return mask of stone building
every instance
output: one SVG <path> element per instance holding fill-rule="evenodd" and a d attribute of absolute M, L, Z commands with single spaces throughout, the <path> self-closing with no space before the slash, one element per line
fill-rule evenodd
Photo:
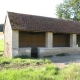
<path fill-rule="evenodd" d="M 7 12 L 7 15 L 5 19 L 4 34 L 4 45 L 5 43 L 4 50 L 5 56 L 9 57 L 13 57 L 25 55 L 32 57 L 30 56 L 35 56 L 37 55 L 38 57 L 49 56 L 61 53 L 72 53 L 70 54 L 74 53 L 77 54 L 75 53 L 80 53 L 80 47 L 79 49 L 80 43 L 80 22 L 66 20 L 60 19 L 58 19 L 46 17 L 37 16 L 33 15 L 23 14 L 11 12 Z"/>

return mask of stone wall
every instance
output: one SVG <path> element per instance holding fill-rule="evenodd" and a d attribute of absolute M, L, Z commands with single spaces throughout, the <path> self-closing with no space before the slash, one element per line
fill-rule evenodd
<path fill-rule="evenodd" d="M 19 31 L 17 30 L 12 30 L 12 47 L 13 51 L 12 52 L 12 56 L 14 57 L 19 55 L 18 52 L 19 54 L 18 50 L 19 52 Z"/>
<path fill-rule="evenodd" d="M 11 26 L 9 21 L 8 14 L 5 21 L 4 32 L 4 53 L 6 57 L 12 57 L 12 31 Z"/>
<path fill-rule="evenodd" d="M 80 49 L 78 47 L 74 48 L 70 47 L 57 47 L 59 48 L 56 47 L 54 48 L 39 48 L 39 54 L 38 52 L 39 57 L 50 56 L 52 56 L 58 54 L 64 53 L 75 54 L 79 53 L 80 55 Z"/>
<path fill-rule="evenodd" d="M 13 49 L 13 57 L 20 56 L 26 56 L 31 57 L 31 48 L 15 48 L 17 49 Z"/>
<path fill-rule="evenodd" d="M 65 53 L 72 54 L 80 54 L 80 49 L 78 47 L 74 48 L 70 47 L 56 47 L 54 48 L 38 48 L 38 57 L 52 56 L 56 55 L 57 54 Z M 13 49 L 13 53 L 14 53 L 13 57 L 20 56 L 27 56 L 31 57 L 31 48 L 19 48 L 17 49 Z"/>
<path fill-rule="evenodd" d="M 55 38 L 52 32 L 48 32 L 47 31 L 46 35 L 45 39 L 46 37 L 45 41 L 46 47 L 41 47 L 37 46 L 38 50 L 38 55 L 39 57 L 50 56 L 62 53 L 70 53 L 68 54 L 76 53 L 74 54 L 79 53 L 80 53 L 80 51 L 78 47 L 76 45 L 76 35 L 75 34 L 71 34 L 69 39 L 69 35 L 68 38 L 69 41 L 70 39 L 70 43 L 71 47 L 53 47 L 52 45 L 56 43 L 51 42 L 54 40 L 51 40 Z M 13 31 L 13 42 L 12 40 L 13 46 L 13 57 L 17 56 L 26 55 L 30 57 L 31 57 L 31 48 L 25 47 L 27 48 L 19 48 L 19 42 L 20 44 L 19 39 L 18 35 L 19 37 L 19 32 L 17 31 Z M 32 42 L 33 42 L 33 41 L 31 38 Z M 24 38 L 23 37 L 23 39 L 24 39 Z M 66 41 L 66 38 L 65 39 Z M 27 41 L 26 42 L 27 44 Z M 68 43 L 69 45 L 69 42 Z"/>

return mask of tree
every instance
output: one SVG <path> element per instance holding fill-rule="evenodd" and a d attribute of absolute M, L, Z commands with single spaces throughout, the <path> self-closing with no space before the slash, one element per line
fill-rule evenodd
<path fill-rule="evenodd" d="M 59 18 L 64 19 L 68 19 L 78 21 L 80 21 L 80 0 L 64 0 L 63 3 L 62 3 L 58 5 L 57 4 L 56 10 L 56 14 L 58 17 Z"/>

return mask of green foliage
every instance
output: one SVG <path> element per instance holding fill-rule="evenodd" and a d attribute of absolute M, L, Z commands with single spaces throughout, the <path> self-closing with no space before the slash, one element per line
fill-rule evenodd
<path fill-rule="evenodd" d="M 80 21 L 80 0 L 64 0 L 64 2 L 58 5 L 57 4 L 56 11 L 56 15 L 59 17 L 57 18 L 68 19 L 78 21 Z"/>
<path fill-rule="evenodd" d="M 4 50 L 4 40 L 0 40 L 0 52 L 3 52 Z"/>

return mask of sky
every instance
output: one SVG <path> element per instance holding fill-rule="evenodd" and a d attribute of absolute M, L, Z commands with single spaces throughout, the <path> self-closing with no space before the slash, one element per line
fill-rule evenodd
<path fill-rule="evenodd" d="M 41 16 L 50 17 L 57 18 L 56 14 L 55 16 L 56 12 L 56 6 L 64 1 L 62 0 L 0 0 L 0 24 L 3 23 L 4 23 L 5 19 L 5 18 L 7 11 L 20 13 L 29 14 Z"/>

